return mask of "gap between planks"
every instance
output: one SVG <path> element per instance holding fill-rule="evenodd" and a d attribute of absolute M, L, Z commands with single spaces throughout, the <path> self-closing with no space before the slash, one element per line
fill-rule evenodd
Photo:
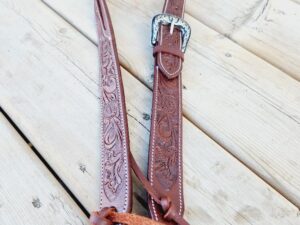
<path fill-rule="evenodd" d="M 239 156 L 233 153 L 234 152 L 229 151 L 227 147 L 219 141 L 210 135 L 210 133 L 205 130 L 205 129 L 200 126 L 202 125 L 197 126 L 191 119 L 190 121 L 191 123 L 205 134 L 215 142 L 230 155 L 245 167 L 262 180 L 271 187 L 288 201 L 292 204 L 299 210 L 299 215 L 300 213 L 300 207 L 296 202 L 291 199 L 286 195 L 278 188 L 270 182 L 267 181 L 264 177 L 259 174 L 238 157 Z"/>
<path fill-rule="evenodd" d="M 37 148 L 31 143 L 30 139 L 26 136 L 12 119 L 0 105 L 0 115 L 2 112 L 2 115 L 6 118 L 9 123 L 15 130 L 29 147 L 41 162 L 49 171 L 54 177 L 66 192 L 73 200 L 82 211 L 87 217 L 88 218 L 90 217 L 90 213 L 73 193 L 70 188 L 66 185 L 60 177 L 46 160 L 39 152 Z M 135 198 L 146 211 L 147 209 L 147 203 L 143 197 L 138 194 L 134 192 L 133 193 L 133 194 Z M 140 183 L 139 182 L 135 174 L 132 178 L 134 184 Z M 135 118 L 131 116 L 133 118 L 136 120 Z"/>
<path fill-rule="evenodd" d="M 230 155 L 235 159 L 245 166 L 245 167 L 271 187 L 288 201 L 300 210 L 300 206 L 294 200 L 290 198 L 283 192 L 278 188 L 259 174 L 242 160 L 238 156 L 238 154 L 235 154 L 231 151 L 209 132 L 198 124 L 192 119 L 188 117 L 185 113 L 183 113 L 184 117 L 192 124 L 198 129 L 206 135 L 220 146 Z M 280 70 L 285 74 L 293 79 L 298 82 L 292 75 L 286 72 L 277 66 L 262 57 L 258 55 L 254 52 L 246 48 L 236 41 L 229 36 L 231 35 L 225 35 L 221 33 L 213 27 L 210 26 L 204 22 L 187 12 L 187 14 L 193 18 L 219 34 L 224 36 L 227 39 L 235 43 L 258 58 L 262 59 L 266 64 L 269 64 L 276 68 Z M 84 37 L 96 46 L 98 46 L 96 42 L 86 34 L 77 26 L 60 12 L 54 8 L 44 0 L 41 0 L 46 6 L 60 17 L 70 25 Z M 141 83 L 148 89 L 152 91 L 152 88 L 143 80 L 138 76 L 135 73 L 131 68 L 121 61 L 120 62 L 121 67 L 129 73 L 133 78 L 137 80 Z M 260 3 L 256 5 L 253 11 L 249 16 L 250 18 L 255 11 L 262 4 Z"/>
<path fill-rule="evenodd" d="M 10 224 L 44 224 L 48 221 L 52 224 L 60 223 L 64 221 L 65 224 L 88 224 L 88 216 L 82 209 L 61 183 L 39 156 L 30 146 L 30 142 L 6 113 L 0 106 L 0 132 L 4 138 L 0 142 L 2 153 L 2 180 L 0 183 L 0 222 L 6 221 Z M 25 181 L 26 185 L 22 186 Z"/>
<path fill-rule="evenodd" d="M 53 169 L 45 159 L 34 146 L 27 137 L 21 130 L 8 114 L 6 113 L 4 109 L 0 106 L 0 115 L 2 112 L 2 114 L 6 119 L 9 123 L 20 136 L 28 146 L 41 162 L 48 170 L 54 177 L 66 192 L 73 200 L 86 216 L 89 218 L 90 214 L 86 208 L 83 205 L 75 196 L 72 192 L 63 181 L 59 176 Z"/>
<path fill-rule="evenodd" d="M 197 130 L 196 126 L 195 128 L 194 126 L 193 129 Z M 242 165 L 240 165 L 241 167 L 242 169 Z M 136 84 L 139 83 L 138 81 Z M 252 176 L 255 177 L 255 175 Z M 148 93 L 150 94 L 149 91 Z M 141 84 L 140 86 L 142 86 Z M 233 161 L 235 161 L 234 159 Z M 95 55 L 96 57 L 96 54 Z M 130 77 L 131 77 L 131 76 L 130 75 Z M 200 134 L 200 131 L 199 132 Z M 221 148 L 220 149 L 221 151 Z M 223 149 L 222 150 L 223 152 Z M 208 161 L 209 161 L 209 160 L 208 159 Z M 261 182 L 262 182 L 262 181 L 261 180 Z M 278 196 L 279 196 L 279 195 L 278 194 Z"/>
<path fill-rule="evenodd" d="M 61 18 L 70 25 L 84 37 L 87 39 L 97 47 L 98 47 L 98 44 L 91 38 L 76 26 L 77 25 L 71 22 L 73 21 L 71 21 L 59 12 L 49 4 L 46 1 L 42 0 L 40 1 L 44 4 Z M 140 82 L 147 88 L 152 91 L 152 90 L 147 84 L 147 83 L 134 74 L 134 72 L 129 68 L 131 67 L 125 66 L 127 65 L 120 61 L 121 68 L 122 68 L 125 70 L 132 76 Z M 189 120 L 188 117 L 187 119 Z M 193 124 L 195 125 L 194 122 Z M 131 116 L 130 114 L 129 116 Z"/>
<path fill-rule="evenodd" d="M 291 73 L 293 72 L 288 71 L 280 65 L 277 64 L 270 61 L 268 58 L 261 54 L 252 50 L 251 48 L 244 44 L 239 41 L 236 40 L 232 37 L 234 33 L 235 33 L 240 29 L 241 29 L 243 25 L 247 23 L 251 18 L 251 16 L 255 14 L 256 10 L 261 6 L 261 2 L 254 7 L 252 12 L 248 15 L 247 14 L 247 18 L 243 23 L 239 25 L 237 29 L 234 29 L 232 33 L 228 34 L 225 34 L 221 32 L 215 27 L 195 16 L 187 11 L 186 15 L 187 14 L 194 19 L 198 21 L 221 35 L 222 35 L 229 40 L 230 40 L 241 47 L 259 58 L 269 64 L 281 71 L 288 76 L 289 76 L 297 82 L 299 82 L 299 80 L 297 78 L 297 74 Z M 298 4 L 300 3 L 298 2 L 293 0 L 289 0 L 295 2 Z"/>
<path fill-rule="evenodd" d="M 48 170 L 54 177 L 62 187 L 75 203 L 87 217 L 88 218 L 90 217 L 90 213 L 73 193 L 70 188 L 66 185 L 60 177 L 51 166 L 47 161 L 39 152 L 37 148 L 31 143 L 30 139 L 26 136 L 12 119 L 0 105 L 0 116 L 2 112 L 2 114 L 6 119 L 8 122 L 20 136 L 28 146 L 41 162 Z M 146 212 L 147 208 L 147 203 L 143 197 L 138 194 L 134 192 L 133 193 L 133 194 L 135 198 L 140 204 L 144 209 Z M 139 183 L 135 174 L 133 178 L 132 176 L 133 183 L 135 184 Z M 136 120 L 134 117 L 133 118 Z"/>
<path fill-rule="evenodd" d="M 262 60 L 276 68 L 292 78 L 293 79 L 298 82 L 297 77 L 296 75 L 289 72 L 282 67 L 272 62 L 262 55 L 259 54 L 249 48 L 241 43 L 232 38 L 233 33 L 228 34 L 224 34 L 217 29 L 216 27 L 212 26 L 199 18 L 196 17 L 191 13 L 187 10 L 185 14 L 189 15 L 189 16 L 198 21 L 202 24 L 213 30 L 219 34 L 225 36 L 223 37 L 233 42 L 238 45 L 242 48 L 261 59 Z M 80 29 L 76 24 L 72 23 L 69 19 L 59 12 L 44 0 L 41 0 L 43 3 L 58 15 L 62 18 L 81 34 L 97 46 L 97 43 Z M 242 25 L 248 21 L 255 12 L 260 6 L 263 3 L 261 2 L 254 6 L 252 11 L 248 16 L 247 20 L 243 22 L 243 24 L 239 25 L 238 29 L 240 29 Z M 131 74 L 134 74 L 134 72 L 122 62 L 120 62 L 121 66 Z M 144 81 L 138 78 L 138 76 L 134 76 L 147 87 L 149 88 Z M 234 33 L 238 31 L 234 30 Z M 292 1 L 294 0 L 289 0 Z"/>

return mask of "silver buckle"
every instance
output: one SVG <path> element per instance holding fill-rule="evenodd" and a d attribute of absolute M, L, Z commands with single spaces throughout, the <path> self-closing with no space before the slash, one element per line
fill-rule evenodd
<path fill-rule="evenodd" d="M 185 53 L 187 46 L 191 33 L 191 29 L 188 23 L 181 18 L 170 14 L 159 14 L 155 16 L 154 15 L 152 22 L 152 31 L 151 42 L 154 46 L 157 42 L 158 34 L 160 26 L 161 25 L 171 25 L 170 32 L 170 34 L 172 34 L 175 26 L 181 31 L 182 37 L 182 45 L 181 49 L 183 53 L 184 51 Z"/>

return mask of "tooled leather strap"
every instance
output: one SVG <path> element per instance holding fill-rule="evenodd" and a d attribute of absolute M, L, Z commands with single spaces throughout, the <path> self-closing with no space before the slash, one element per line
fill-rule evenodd
<path fill-rule="evenodd" d="M 179 225 L 189 225 L 187 221 L 180 215 L 177 212 L 172 206 L 172 203 L 168 197 L 169 196 L 162 196 L 150 183 L 145 177 L 140 169 L 131 153 L 130 154 L 131 166 L 135 174 L 138 178 L 148 193 L 156 203 L 156 204 L 160 205 L 160 206 L 163 211 L 163 217 L 165 221 L 164 222 L 168 221 L 172 221 L 177 223 Z"/>
<path fill-rule="evenodd" d="M 149 155 L 148 176 L 151 184 L 161 197 L 167 197 L 170 202 L 170 209 L 173 213 L 167 218 L 172 225 L 178 224 L 175 219 L 176 215 L 182 218 L 184 212 L 184 208 L 182 176 L 182 114 L 181 73 L 183 60 L 183 56 L 177 53 L 181 51 L 182 39 L 180 30 L 175 29 L 170 33 L 171 25 L 161 25 L 156 46 L 154 47 L 155 59 L 155 66 L 153 92 L 152 115 Z M 184 13 L 184 0 L 166 0 L 163 11 L 163 13 L 170 14 L 182 18 Z M 152 218 L 158 221 L 166 221 L 165 212 L 160 205 L 156 202 L 154 198 L 150 196 L 148 203 Z M 157 49 L 161 50 L 159 53 Z"/>
<path fill-rule="evenodd" d="M 91 213 L 91 223 L 94 225 L 110 225 L 114 223 L 119 223 L 131 225 L 145 224 L 152 225 L 158 225 L 165 224 L 143 217 L 129 213 L 131 210 L 131 185 L 130 166 L 132 168 L 139 179 L 154 201 L 163 209 L 164 215 L 164 219 L 175 221 L 178 225 L 188 225 L 188 223 L 178 214 L 168 196 L 163 195 L 154 188 L 144 176 L 130 152 L 129 145 L 128 128 L 126 116 L 125 100 L 119 62 L 116 49 L 116 45 L 112 25 L 105 0 L 95 0 L 95 7 L 96 17 L 99 39 L 99 47 L 101 79 L 102 86 L 101 87 L 102 120 L 101 124 L 102 132 L 101 167 L 101 190 L 100 195 L 101 199 L 100 206 L 100 211 Z M 161 48 L 159 46 L 154 54 L 159 54 L 163 52 L 173 54 L 183 59 L 183 55 L 167 47 Z"/>
<path fill-rule="evenodd" d="M 130 225 L 159 225 L 166 224 L 157 221 L 134 214 L 128 213 L 118 213 L 114 207 L 105 207 L 98 211 L 92 213 L 90 219 L 92 225 L 111 225 L 114 223 L 118 223 Z M 160 197 L 159 193 L 152 187 L 149 181 L 145 177 L 140 169 L 131 153 L 129 155 L 133 171 L 141 182 L 143 186 L 152 197 L 156 203 L 160 205 L 165 212 L 164 217 L 167 221 L 170 219 L 175 222 L 179 225 L 190 225 L 181 216 L 176 213 L 176 211 L 172 211 L 170 202 L 168 198 L 164 197 Z"/>
<path fill-rule="evenodd" d="M 109 207 L 113 207 L 119 212 L 131 212 L 132 197 L 131 176 L 129 153 L 129 145 L 128 128 L 126 115 L 125 100 L 120 67 L 113 30 L 110 17 L 105 0 L 95 0 L 95 11 L 98 31 L 99 41 L 98 47 L 99 51 L 100 61 L 101 98 L 100 98 L 102 113 L 101 129 L 102 131 L 101 155 L 100 208 Z"/>
<path fill-rule="evenodd" d="M 114 207 L 105 207 L 98 211 L 92 213 L 90 219 L 92 225 L 111 225 L 114 223 L 118 223 L 130 225 L 141 225 L 139 224 L 148 225 L 161 225 L 166 223 L 161 223 L 157 221 L 146 218 L 135 214 L 125 213 L 118 213 Z M 161 206 L 165 213 L 164 216 L 166 220 L 171 219 L 179 225 L 189 225 L 181 216 L 176 213 L 176 211 L 172 211 L 170 202 L 168 198 L 164 197 L 160 197 L 159 193 L 152 187 L 149 181 L 145 177 L 140 169 L 131 153 L 129 155 L 133 171 L 141 182 L 143 186 L 147 191 L 151 195 L 155 202 Z"/>

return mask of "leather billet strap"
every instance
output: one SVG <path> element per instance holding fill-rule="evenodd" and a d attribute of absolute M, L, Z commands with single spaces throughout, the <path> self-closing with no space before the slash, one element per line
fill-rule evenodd
<path fill-rule="evenodd" d="M 181 74 L 183 61 L 182 46 L 182 32 L 178 29 L 172 29 L 172 24 L 161 25 L 154 50 L 155 61 L 154 72 L 153 98 L 152 109 L 152 117 L 150 141 L 148 171 L 148 176 L 151 184 L 159 194 L 161 196 L 167 197 L 170 203 L 169 210 L 175 215 L 183 216 L 184 210 L 183 188 L 182 167 L 182 95 L 181 91 L 182 87 L 181 78 Z M 178 18 L 182 18 L 184 14 L 184 0 L 166 0 L 162 15 L 170 15 Z M 155 202 L 154 198 L 150 196 L 148 203 L 152 218 L 158 221 L 165 221 L 166 213 L 159 204 Z M 168 217 L 170 224 L 177 224 L 171 216 Z M 157 49 L 161 50 L 159 53 Z"/>
<path fill-rule="evenodd" d="M 94 225 L 108 225 L 117 224 L 138 225 L 142 224 L 149 225 L 175 224 L 182 225 L 189 225 L 182 217 L 183 211 L 181 149 L 181 85 L 180 74 L 183 58 L 183 52 L 177 50 L 181 48 L 180 33 L 174 29 L 173 38 L 167 40 L 165 35 L 154 50 L 154 54 L 157 59 L 154 90 L 154 108 L 153 113 L 155 120 L 152 120 L 151 143 L 149 173 L 151 183 L 142 173 L 132 155 L 129 148 L 129 135 L 126 115 L 125 98 L 119 62 L 113 28 L 105 0 L 95 0 L 95 9 L 99 40 L 98 46 L 100 59 L 101 101 L 102 116 L 101 125 L 101 157 L 100 210 L 91 214 L 90 222 Z M 131 168 L 140 181 L 151 197 L 150 202 L 151 213 L 154 220 L 130 213 L 132 204 Z M 176 41 L 168 43 L 171 39 L 179 37 Z M 171 101 L 164 100 L 172 96 Z M 167 0 L 165 9 L 169 8 Z M 168 63 L 173 62 L 173 66 Z"/>

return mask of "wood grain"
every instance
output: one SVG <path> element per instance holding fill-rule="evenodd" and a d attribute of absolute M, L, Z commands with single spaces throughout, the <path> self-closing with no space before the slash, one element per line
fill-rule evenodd
<path fill-rule="evenodd" d="M 36 0 L 18 0 L 8 1 L 0 0 L 0 12 L 3 17 L 0 21 L 0 31 L 7 34 L 0 37 L 5 44 L 0 46 L 1 77 L 0 90 L 0 103 L 6 111 L 31 141 L 38 150 L 80 201 L 89 210 L 95 210 L 98 204 L 99 178 L 99 138 L 100 108 L 98 96 L 98 58 L 96 46 L 42 3 Z M 255 224 L 259 225 L 268 224 L 300 224 L 297 215 L 298 209 L 213 141 L 190 122 L 184 118 L 184 182 L 186 202 L 186 218 L 193 224 Z M 127 103 L 131 144 L 131 149 L 145 172 L 146 167 L 149 131 L 149 116 L 151 105 L 151 91 L 128 72 L 122 69 Z M 135 191 L 135 199 L 145 200 L 139 186 Z M 144 213 L 144 209 L 135 202 L 135 212 Z"/>
<path fill-rule="evenodd" d="M 245 48 L 278 67 L 296 79 L 300 81 L 300 50 L 299 46 L 300 32 L 300 6 L 299 1 L 283 0 L 248 0 L 244 1 L 234 0 L 211 0 L 207 1 L 197 0 L 187 1 L 187 12 L 204 23 L 233 40 Z"/>
<path fill-rule="evenodd" d="M 27 225 L 31 224 L 40 225 L 54 225 L 65 224 L 80 225 L 89 224 L 87 218 L 78 207 L 48 170 L 41 162 L 2 114 L 0 113 L 0 177 L 0 224 L 7 225 Z"/>
<path fill-rule="evenodd" d="M 1 7 L 2 21 L 1 33 L 7 33 L 0 39 L 7 45 L 1 45 L 0 50 L 3 54 L 0 58 L 1 66 L 1 104 L 9 113 L 16 112 L 13 118 L 22 129 L 30 138 L 34 144 L 38 142 L 37 146 L 48 162 L 70 188 L 75 195 L 85 206 L 90 211 L 98 209 L 99 199 L 99 193 L 100 143 L 100 104 L 98 100 L 98 59 L 97 48 L 66 23 L 41 2 L 33 0 L 27 3 L 20 1 L 0 1 Z M 147 214 L 144 207 L 137 200 L 135 204 L 134 211 L 143 215 Z M 139 189 L 135 190 L 135 199 L 142 199 L 141 195 L 145 197 L 145 193 Z M 140 127 L 140 123 L 133 116 L 131 126 Z M 140 139 L 136 138 L 132 140 L 132 144 L 139 143 Z M 140 128 L 134 131 L 143 134 Z M 11 35 L 15 35 L 13 39 Z"/>
<path fill-rule="evenodd" d="M 281 71 L 252 54 L 233 42 L 187 15 L 186 19 L 191 25 L 193 32 L 187 53 L 183 71 L 183 99 L 184 113 L 190 120 L 254 171 L 275 187 L 296 205 L 300 206 L 300 165 L 297 160 L 300 156 L 300 84 Z M 133 73 L 140 80 L 152 88 L 152 48 L 149 41 L 151 17 L 161 11 L 163 1 L 146 1 L 142 4 L 137 4 L 136 0 L 113 0 L 109 5 L 114 25 L 121 59 L 123 66 Z M 93 13 L 93 0 L 82 1 L 80 7 L 75 10 L 79 3 L 71 11 L 67 10 L 72 6 L 72 1 L 44 0 L 52 7 L 92 40 L 96 41 L 96 35 L 94 20 L 90 18 Z M 79 13 L 86 16 L 78 18 Z"/>

